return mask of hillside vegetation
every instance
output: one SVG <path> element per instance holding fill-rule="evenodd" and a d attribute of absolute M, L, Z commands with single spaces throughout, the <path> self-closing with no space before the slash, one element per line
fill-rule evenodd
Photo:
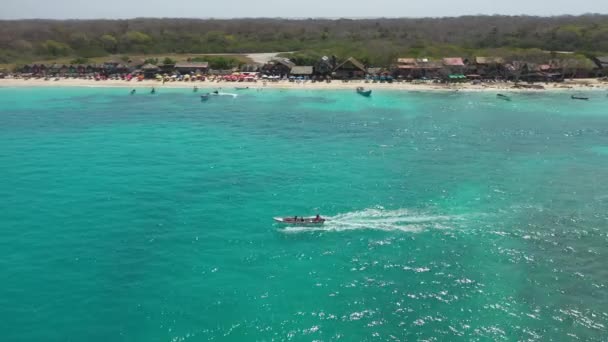
<path fill-rule="evenodd" d="M 453 18 L 331 20 L 327 19 L 292 20 L 284 19 L 237 19 L 223 20 L 175 19 L 87 20 L 32 20 L 0 21 L 0 63 L 20 63 L 65 57 L 101 57 L 111 55 L 130 55 L 204 53 L 234 53 L 288 51 L 299 51 L 293 58 L 300 58 L 303 62 L 321 55 L 353 56 L 370 65 L 389 65 L 397 56 L 426 57 L 524 54 L 542 51 L 573 51 L 583 54 L 597 54 L 608 53 L 608 15 L 585 15 L 578 16 L 542 17 L 520 16 L 469 16 Z"/>

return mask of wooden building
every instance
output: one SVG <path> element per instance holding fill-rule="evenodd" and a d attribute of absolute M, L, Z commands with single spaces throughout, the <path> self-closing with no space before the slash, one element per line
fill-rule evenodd
<path fill-rule="evenodd" d="M 201 73 L 203 74 L 207 73 L 207 72 L 209 68 L 209 63 L 207 62 L 179 62 L 175 64 L 174 69 L 181 74 L 197 73 Z"/>
<path fill-rule="evenodd" d="M 48 68 L 48 72 L 47 73 L 54 76 L 58 76 L 67 74 L 69 69 L 67 65 L 63 64 L 53 64 Z"/>
<path fill-rule="evenodd" d="M 442 59 L 443 70 L 444 76 L 453 75 L 464 75 L 466 71 L 466 66 L 462 57 L 449 57 Z"/>
<path fill-rule="evenodd" d="M 29 64 L 25 65 L 21 68 L 18 70 L 22 73 L 36 75 L 41 75 L 46 73 L 46 66 L 43 64 Z"/>
<path fill-rule="evenodd" d="M 311 77 L 313 73 L 313 66 L 293 66 L 291 69 L 290 73 L 292 76 L 301 77 Z"/>
<path fill-rule="evenodd" d="M 281 58 L 277 57 L 272 60 L 262 68 L 263 72 L 268 75 L 285 77 L 290 74 L 291 70 L 296 64 L 286 58 Z"/>
<path fill-rule="evenodd" d="M 323 56 L 314 66 L 314 74 L 315 76 L 324 77 L 330 77 L 334 70 L 337 65 L 335 56 L 330 57 L 326 56 Z"/>
<path fill-rule="evenodd" d="M 367 70 L 365 66 L 360 62 L 352 57 L 350 57 L 336 67 L 335 67 L 333 75 L 339 79 L 346 79 L 363 78 L 367 75 Z"/>
<path fill-rule="evenodd" d="M 470 66 L 467 70 L 467 74 L 474 74 L 478 75 L 482 78 L 490 79 L 501 78 L 506 77 L 506 72 L 504 59 L 500 57 L 475 57 L 475 63 Z"/>
<path fill-rule="evenodd" d="M 412 79 L 421 77 L 420 73 L 419 73 L 421 69 L 419 67 L 416 58 L 398 58 L 396 67 L 393 73 L 393 76 L 400 78 Z"/>
<path fill-rule="evenodd" d="M 146 64 L 141 67 L 141 71 L 143 72 L 145 78 L 155 78 L 156 74 L 157 74 L 160 72 L 160 68 L 158 66 L 151 64 Z"/>
<path fill-rule="evenodd" d="M 594 57 L 593 60 L 598 68 L 599 69 L 608 70 L 608 56 L 600 56 L 598 57 Z"/>

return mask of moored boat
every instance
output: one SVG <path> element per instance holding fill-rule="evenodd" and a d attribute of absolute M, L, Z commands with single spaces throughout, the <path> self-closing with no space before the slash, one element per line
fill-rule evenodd
<path fill-rule="evenodd" d="M 587 97 L 577 96 L 573 95 L 572 94 L 571 99 L 576 100 L 589 100 L 589 98 Z"/>
<path fill-rule="evenodd" d="M 502 94 L 497 94 L 497 98 L 507 101 L 511 101 L 511 98 L 509 96 Z"/>
<path fill-rule="evenodd" d="M 324 223 L 327 220 L 319 215 L 311 217 L 300 217 L 296 216 L 292 217 L 275 217 L 273 218 L 276 222 L 284 224 L 297 225 L 319 225 Z"/>
<path fill-rule="evenodd" d="M 361 87 L 357 87 L 356 90 L 357 93 L 363 96 L 368 97 L 371 95 L 372 91 L 373 90 L 365 90 L 365 88 Z"/>

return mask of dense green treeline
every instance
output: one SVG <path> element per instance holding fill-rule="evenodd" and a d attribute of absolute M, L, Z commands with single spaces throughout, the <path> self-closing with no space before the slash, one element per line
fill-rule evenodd
<path fill-rule="evenodd" d="M 576 51 L 582 53 L 608 53 L 608 15 L 586 15 L 580 16 L 542 17 L 516 16 L 469 16 L 453 18 L 330 20 L 326 19 L 292 20 L 284 19 L 232 19 L 228 20 L 168 19 L 96 20 L 34 20 L 0 21 L 0 63 L 22 62 L 40 59 L 70 56 L 87 58 L 116 54 L 203 53 L 229 53 L 295 51 L 306 51 L 300 58 L 326 54 L 341 56 L 354 56 L 371 65 L 387 65 L 398 56 L 428 56 L 432 57 L 483 54 L 510 54 L 533 49 L 549 51 Z"/>

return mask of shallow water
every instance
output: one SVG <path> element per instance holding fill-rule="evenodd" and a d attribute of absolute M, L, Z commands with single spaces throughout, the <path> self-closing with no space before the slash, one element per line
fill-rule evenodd
<path fill-rule="evenodd" d="M 593 92 L 589 102 L 570 101 L 569 94 L 514 94 L 512 102 L 497 101 L 495 94 L 471 93 L 376 92 L 368 99 L 346 91 L 241 91 L 237 97 L 214 97 L 205 103 L 189 90 L 163 89 L 155 95 L 141 93 L 130 97 L 126 89 L 77 88 L 0 89 L 0 195 L 2 199 L 0 253 L 0 320 L 5 341 L 179 341 L 312 340 L 377 341 L 446 340 L 608 340 L 608 270 L 603 263 L 608 252 L 608 98 Z M 282 227 L 272 222 L 273 215 L 326 215 L 330 221 L 319 227 Z"/>

